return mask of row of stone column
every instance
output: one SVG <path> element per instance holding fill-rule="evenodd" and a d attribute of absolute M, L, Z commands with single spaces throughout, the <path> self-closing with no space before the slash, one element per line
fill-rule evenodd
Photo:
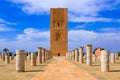
<path fill-rule="evenodd" d="M 38 48 L 38 63 L 42 63 L 51 58 L 52 58 L 52 53 L 50 51 L 43 49 L 45 48 L 39 47 Z"/>
<path fill-rule="evenodd" d="M 90 44 L 89 43 L 86 47 L 86 54 L 85 56 L 83 49 L 85 48 L 82 46 L 78 49 L 77 49 L 67 52 L 67 57 L 71 60 L 76 62 L 83 63 L 85 58 L 86 60 L 86 64 L 90 66 L 92 65 L 92 45 Z M 83 56 L 84 54 L 84 58 Z"/>
<path fill-rule="evenodd" d="M 14 56 L 13 55 L 11 56 L 4 53 L 3 52 L 0 56 L 1 60 L 5 61 L 5 64 L 9 64 L 12 60 L 13 62 Z"/>
<path fill-rule="evenodd" d="M 91 66 L 92 64 L 92 59 L 93 61 L 92 57 L 92 55 L 95 60 L 95 56 L 93 56 L 92 51 L 92 44 L 87 44 L 86 49 L 86 55 L 85 53 L 83 57 L 83 51 L 84 47 L 82 46 L 78 49 L 77 49 L 67 52 L 66 56 L 71 60 L 75 62 L 79 62 L 80 64 L 84 62 L 84 59 L 87 59 L 85 61 L 86 65 Z M 101 53 L 100 57 L 101 67 L 101 71 L 104 72 L 108 72 L 109 70 L 109 51 L 107 50 L 102 50 Z M 111 63 L 114 63 L 115 61 L 115 55 L 116 55 L 116 59 L 118 59 L 117 54 L 112 54 L 111 55 Z"/>
<path fill-rule="evenodd" d="M 38 57 L 35 52 L 30 52 L 32 53 L 28 55 L 30 55 L 30 58 L 31 66 L 36 66 L 36 61 L 39 63 L 37 64 L 39 64 L 43 63 L 52 58 L 52 53 L 49 51 L 41 47 L 39 47 L 38 50 Z M 25 55 L 26 55 L 24 50 L 16 50 L 16 71 L 20 72 L 24 72 L 25 70 Z M 37 61 L 37 60 L 38 60 L 39 61 Z"/>
<path fill-rule="evenodd" d="M 116 53 L 111 53 L 110 56 L 111 63 L 115 63 L 119 58 L 119 55 Z"/>

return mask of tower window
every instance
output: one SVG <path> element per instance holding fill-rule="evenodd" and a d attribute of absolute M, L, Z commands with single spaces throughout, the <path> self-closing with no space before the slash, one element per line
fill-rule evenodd
<path fill-rule="evenodd" d="M 58 27 L 60 27 L 60 23 L 58 21 Z"/>

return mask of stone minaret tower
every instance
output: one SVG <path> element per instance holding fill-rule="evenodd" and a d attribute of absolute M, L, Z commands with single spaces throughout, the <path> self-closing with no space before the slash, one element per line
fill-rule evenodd
<path fill-rule="evenodd" d="M 65 55 L 68 50 L 68 9 L 66 8 L 51 8 L 50 13 L 50 51 L 52 52 L 54 56 L 65 56 Z"/>

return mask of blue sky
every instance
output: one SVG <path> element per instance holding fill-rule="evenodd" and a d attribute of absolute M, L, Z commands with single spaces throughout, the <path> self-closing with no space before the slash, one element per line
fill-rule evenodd
<path fill-rule="evenodd" d="M 49 34 L 50 24 L 50 8 L 68 8 L 68 40 L 69 50 L 72 50 L 81 46 L 87 47 L 85 45 L 90 43 L 93 44 L 93 49 L 99 47 L 101 47 L 110 50 L 111 52 L 115 52 L 120 51 L 120 0 L 70 0 L 51 0 L 53 1 L 47 0 L 0 0 L 0 51 L 1 51 L 5 48 L 7 48 L 12 51 L 15 52 L 16 49 L 23 49 L 27 51 L 37 51 L 37 47 L 40 46 L 44 47 L 48 49 L 49 49 L 49 38 L 50 32 Z"/>

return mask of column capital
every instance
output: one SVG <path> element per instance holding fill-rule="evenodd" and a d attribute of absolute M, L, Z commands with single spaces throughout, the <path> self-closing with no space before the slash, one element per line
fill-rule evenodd
<path fill-rule="evenodd" d="M 42 47 L 37 47 L 38 49 L 42 49 Z"/>
<path fill-rule="evenodd" d="M 79 50 L 77 47 L 75 50 Z"/>
<path fill-rule="evenodd" d="M 82 46 L 80 46 L 80 48 L 85 48 Z"/>
<path fill-rule="evenodd" d="M 87 47 L 91 47 L 93 45 L 91 44 L 87 44 Z"/>

